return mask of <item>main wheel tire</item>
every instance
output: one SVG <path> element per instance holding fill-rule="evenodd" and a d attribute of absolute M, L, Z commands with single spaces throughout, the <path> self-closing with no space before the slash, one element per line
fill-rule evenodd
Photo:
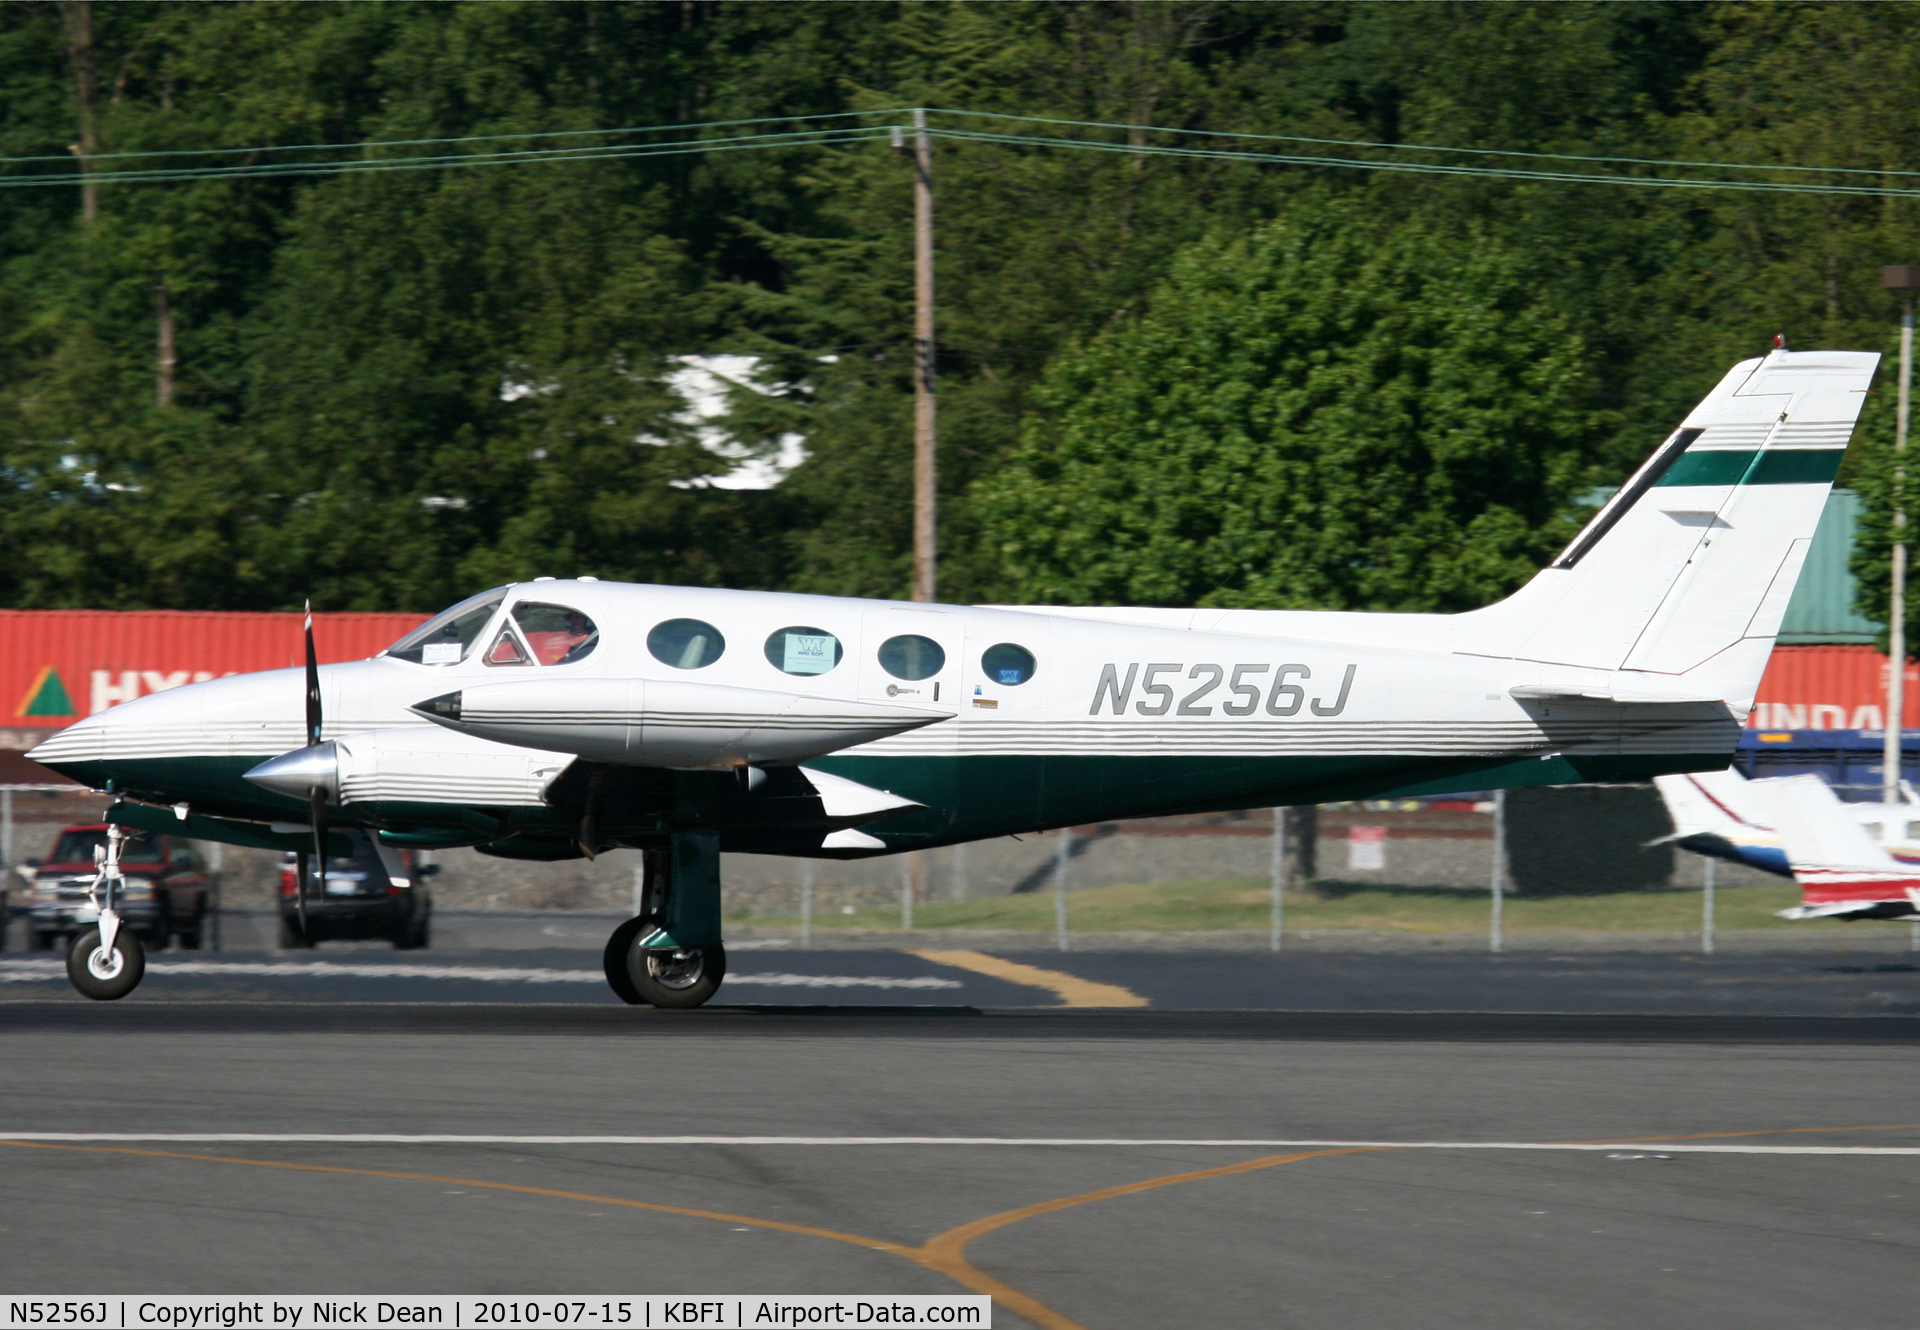
<path fill-rule="evenodd" d="M 726 974 L 726 958 L 723 945 L 715 944 L 710 946 L 666 949 L 635 949 L 629 952 L 629 975 L 642 1000 L 660 1008 L 689 1009 L 701 1006 L 714 996 Z"/>
<path fill-rule="evenodd" d="M 67 971 L 74 988 L 87 997 L 98 1000 L 115 1000 L 131 992 L 139 983 L 144 973 L 144 949 L 137 935 L 123 925 L 117 934 L 111 955 L 102 952 L 99 927 L 88 928 L 76 936 L 68 952 Z"/>
<path fill-rule="evenodd" d="M 635 945 L 642 933 L 653 926 L 652 920 L 642 916 L 623 921 L 610 935 L 603 954 L 604 973 L 611 988 L 627 1005 L 646 1005 L 646 1000 L 635 985 L 631 976 L 630 958 L 635 951 Z"/>

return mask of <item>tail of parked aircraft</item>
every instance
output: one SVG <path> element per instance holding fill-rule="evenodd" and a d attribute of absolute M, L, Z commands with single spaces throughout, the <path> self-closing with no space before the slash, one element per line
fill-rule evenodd
<path fill-rule="evenodd" d="M 1590 695 L 1620 700 L 1721 700 L 1745 717 L 1880 356 L 1869 352 L 1779 352 L 1735 366 L 1549 566 L 1506 602 L 1454 617 L 1456 651 L 1609 671 L 1611 678 Z"/>
<path fill-rule="evenodd" d="M 1786 876 L 1791 873 L 1772 824 L 1772 813 L 1764 796 L 1735 770 L 1655 776 L 1654 783 L 1676 828 L 1672 836 L 1665 838 L 1688 850 Z"/>
<path fill-rule="evenodd" d="M 1751 782 L 1750 788 L 1767 806 L 1772 824 L 1780 836 L 1793 874 L 1803 889 L 1803 904 L 1780 912 L 1783 917 L 1797 919 L 1833 917 L 1900 919 L 1920 918 L 1920 869 L 1902 864 L 1874 841 L 1860 821 L 1848 812 L 1829 786 L 1816 776 L 1804 775 Z"/>

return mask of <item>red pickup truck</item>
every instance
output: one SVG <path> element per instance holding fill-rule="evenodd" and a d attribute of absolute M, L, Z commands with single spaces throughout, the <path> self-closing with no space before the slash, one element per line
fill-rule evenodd
<path fill-rule="evenodd" d="M 210 880 L 193 845 L 185 839 L 154 833 L 132 832 L 122 851 L 123 888 L 117 905 L 125 924 L 135 930 L 149 949 L 162 949 L 173 938 L 185 949 L 200 948 L 210 913 Z M 41 950 L 70 943 L 73 936 L 96 923 L 97 913 L 89 903 L 89 888 L 96 874 L 95 847 L 106 844 L 107 826 L 103 823 L 71 825 L 61 830 L 47 859 L 26 861 L 31 872 L 24 902 L 14 913 L 24 921 L 28 950 Z"/>

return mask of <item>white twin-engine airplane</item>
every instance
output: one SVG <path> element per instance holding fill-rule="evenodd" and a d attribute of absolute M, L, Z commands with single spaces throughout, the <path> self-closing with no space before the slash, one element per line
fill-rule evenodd
<path fill-rule="evenodd" d="M 1135 608 L 969 607 L 547 579 L 487 591 L 451 608 L 371 660 L 315 668 L 293 669 L 226 678 L 137 699 L 78 723 L 33 751 L 33 759 L 114 796 L 111 823 L 239 844 L 344 853 L 330 826 L 363 827 L 398 861 L 398 848 L 468 846 L 502 857 L 552 861 L 627 846 L 646 855 L 645 909 L 615 930 L 605 951 L 608 982 L 625 1001 L 686 1008 L 707 1001 L 724 977 L 719 867 L 721 851 L 843 858 L 893 853 L 1099 820 L 1508 786 L 1623 780 L 1727 767 L 1877 361 L 1874 353 L 1780 351 L 1736 365 L 1551 565 L 1504 602 L 1459 615 Z M 101 870 L 102 924 L 74 941 L 68 972 L 83 993 L 118 998 L 137 984 L 143 961 L 112 907 L 117 867 L 111 855 Z"/>
<path fill-rule="evenodd" d="M 1691 851 L 1790 878 L 1795 874 L 1782 836 L 1775 824 L 1775 797 L 1761 788 L 1780 780 L 1751 782 L 1732 769 L 1720 772 L 1665 775 L 1653 778 L 1676 829 L 1667 839 Z M 1902 781 L 1900 803 L 1841 803 L 1829 792 L 1826 798 L 1842 817 L 1859 823 L 1871 840 L 1901 864 L 1920 871 L 1920 842 L 1913 837 L 1920 828 L 1920 795 Z M 1787 917 L 1808 918 L 1816 915 L 1789 911 Z"/>

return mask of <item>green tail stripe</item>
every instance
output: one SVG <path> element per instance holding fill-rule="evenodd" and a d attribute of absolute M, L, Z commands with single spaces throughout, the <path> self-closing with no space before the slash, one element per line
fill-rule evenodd
<path fill-rule="evenodd" d="M 1763 484 L 1830 483 L 1836 474 L 1845 449 L 1781 449 L 1764 451 L 1726 450 L 1690 451 L 1678 459 L 1657 482 L 1657 487 L 1686 486 L 1722 486 L 1738 484 Z"/>

